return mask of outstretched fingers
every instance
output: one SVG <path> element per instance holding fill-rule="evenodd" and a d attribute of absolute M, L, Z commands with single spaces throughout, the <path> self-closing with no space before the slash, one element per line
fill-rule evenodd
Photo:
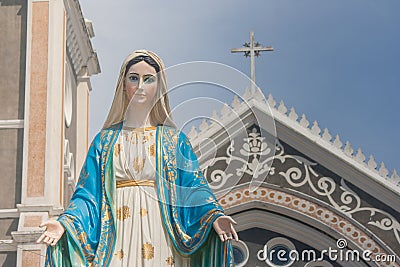
<path fill-rule="evenodd" d="M 60 238 L 59 236 L 57 239 L 56 237 L 50 245 L 52 246 L 55 246 L 59 240 Z"/>
<path fill-rule="evenodd" d="M 41 243 L 44 238 L 46 237 L 45 233 L 43 233 L 36 242 L 37 243 Z"/>
<path fill-rule="evenodd" d="M 228 240 L 228 236 L 225 232 L 223 235 L 224 239 L 224 241 L 227 241 Z"/>
<path fill-rule="evenodd" d="M 219 234 L 220 239 L 223 243 L 224 241 L 224 234 L 220 233 L 222 234 Z"/>
<path fill-rule="evenodd" d="M 219 236 L 221 241 L 223 242 L 234 239 L 239 242 L 239 239 L 236 231 L 233 226 L 233 224 L 237 224 L 235 220 L 233 220 L 233 218 L 229 216 L 220 216 L 213 224 L 214 228 Z"/>
<path fill-rule="evenodd" d="M 236 224 L 238 223 L 232 218 L 233 217 L 228 216 L 227 216 L 231 223 Z"/>
<path fill-rule="evenodd" d="M 231 231 L 233 234 L 233 238 L 237 241 L 239 241 L 239 239 L 236 231 L 233 226 L 232 224 L 231 226 Z"/>
<path fill-rule="evenodd" d="M 58 241 L 61 237 L 64 231 L 64 229 L 61 224 L 55 221 L 50 221 L 43 222 L 40 226 L 41 227 L 46 227 L 44 232 L 43 233 L 36 242 L 39 243 L 44 243 L 48 245 L 55 246 Z"/>
<path fill-rule="evenodd" d="M 46 236 L 44 240 L 42 241 L 47 244 L 48 244 L 51 238 L 50 237 L 47 233 Z"/>

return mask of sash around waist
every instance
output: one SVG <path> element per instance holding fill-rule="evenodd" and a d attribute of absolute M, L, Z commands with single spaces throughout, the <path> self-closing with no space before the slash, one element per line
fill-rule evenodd
<path fill-rule="evenodd" d="M 153 180 L 120 180 L 116 181 L 116 188 L 120 188 L 134 186 L 150 186 L 154 187 L 155 183 L 155 181 Z"/>

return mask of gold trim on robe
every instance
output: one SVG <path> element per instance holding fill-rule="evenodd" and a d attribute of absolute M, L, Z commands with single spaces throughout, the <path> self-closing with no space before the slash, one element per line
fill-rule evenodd
<path fill-rule="evenodd" d="M 119 188 L 133 186 L 150 186 L 154 187 L 155 183 L 155 181 L 153 180 L 120 180 L 116 182 L 116 188 Z"/>

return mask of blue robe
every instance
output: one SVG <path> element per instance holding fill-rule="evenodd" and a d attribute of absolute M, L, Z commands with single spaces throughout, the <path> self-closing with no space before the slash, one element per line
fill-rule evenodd
<path fill-rule="evenodd" d="M 231 241 L 221 242 L 218 236 L 213 229 L 212 224 L 220 216 L 224 215 L 223 210 L 211 190 L 199 167 L 196 156 L 187 137 L 176 129 L 168 126 L 158 125 L 156 132 L 156 179 L 157 191 L 162 219 L 169 236 L 178 252 L 185 257 L 190 257 L 192 266 L 216 267 L 223 266 L 233 266 L 233 261 Z M 99 132 L 91 144 L 74 193 L 68 207 L 58 219 L 65 229 L 65 233 L 54 247 L 49 246 L 47 251 L 46 266 L 64 267 L 89 266 L 108 266 L 113 254 L 116 237 L 116 186 L 113 162 L 113 155 L 114 145 L 121 131 L 122 122 Z"/>

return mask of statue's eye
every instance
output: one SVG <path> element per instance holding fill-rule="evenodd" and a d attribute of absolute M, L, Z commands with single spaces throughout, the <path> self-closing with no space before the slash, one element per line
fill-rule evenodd
<path fill-rule="evenodd" d="M 129 81 L 133 82 L 137 82 L 138 81 L 138 77 L 134 75 L 130 75 L 132 76 L 128 76 Z"/>
<path fill-rule="evenodd" d="M 148 76 L 144 78 L 144 83 L 149 84 L 155 82 L 155 80 L 156 80 L 154 76 Z"/>

